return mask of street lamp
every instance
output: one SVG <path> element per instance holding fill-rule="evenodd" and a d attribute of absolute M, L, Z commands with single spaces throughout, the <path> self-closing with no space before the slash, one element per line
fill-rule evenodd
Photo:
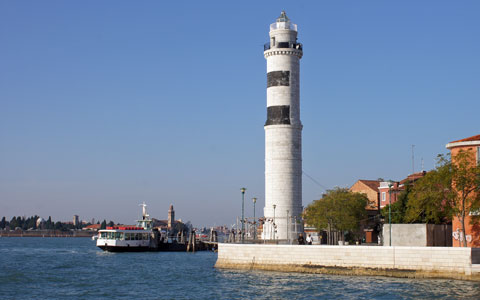
<path fill-rule="evenodd" d="M 275 241 L 275 225 L 276 227 L 275 222 L 275 214 L 276 204 L 273 204 L 274 215 L 273 220 L 273 238 Z"/>
<path fill-rule="evenodd" d="M 391 242 L 392 238 L 391 219 L 391 194 L 392 190 L 393 182 L 390 180 L 388 184 L 389 190 L 389 246 L 393 245 L 392 244 Z"/>
<path fill-rule="evenodd" d="M 257 199 L 258 198 L 253 197 L 255 198 L 252 198 L 253 204 L 253 217 L 254 233 L 254 241 L 256 238 L 256 226 L 255 211 L 255 207 Z"/>
<path fill-rule="evenodd" d="M 242 214 L 241 225 L 242 223 L 241 240 L 243 244 L 244 242 L 244 197 L 246 189 L 247 188 L 242 187 L 241 189 L 242 197 Z"/>

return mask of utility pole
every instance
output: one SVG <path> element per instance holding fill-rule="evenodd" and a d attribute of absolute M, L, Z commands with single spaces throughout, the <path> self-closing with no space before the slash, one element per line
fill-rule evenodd
<path fill-rule="evenodd" d="M 415 145 L 412 144 L 411 146 L 412 150 L 412 174 L 414 174 L 414 149 Z"/>
<path fill-rule="evenodd" d="M 393 182 L 390 180 L 388 185 L 389 189 L 389 246 L 392 246 L 391 239 L 392 241 L 392 232 L 391 225 L 392 227 L 391 220 L 391 200 L 392 190 Z"/>
<path fill-rule="evenodd" d="M 256 237 L 256 233 L 257 229 L 256 224 L 255 211 L 255 207 L 257 199 L 257 198 L 253 197 L 255 198 L 252 198 L 253 204 L 253 219 L 254 231 L 253 238 L 255 241 Z"/>

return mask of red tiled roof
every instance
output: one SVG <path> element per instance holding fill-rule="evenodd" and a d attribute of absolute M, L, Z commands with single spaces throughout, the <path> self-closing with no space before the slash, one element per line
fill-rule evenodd
<path fill-rule="evenodd" d="M 403 179 L 400 183 L 401 184 L 405 184 L 407 182 L 413 182 L 425 176 L 426 172 L 427 171 L 422 171 L 424 172 L 420 172 L 408 175 L 407 178 Z"/>
<path fill-rule="evenodd" d="M 459 140 L 453 141 L 451 143 L 461 142 L 474 141 L 480 141 L 480 135 L 476 135 L 471 137 L 470 137 Z"/>
<path fill-rule="evenodd" d="M 361 182 L 366 185 L 373 190 L 377 192 L 380 185 L 380 181 L 376 180 L 359 180 L 359 182 Z"/>
<path fill-rule="evenodd" d="M 89 225 L 85 227 L 83 228 L 85 229 L 99 229 L 101 228 L 101 224 L 91 224 L 93 225 Z"/>

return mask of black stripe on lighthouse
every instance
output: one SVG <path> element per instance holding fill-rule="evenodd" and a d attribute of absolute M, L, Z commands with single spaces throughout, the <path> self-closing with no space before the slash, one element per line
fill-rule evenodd
<path fill-rule="evenodd" d="M 290 71 L 273 71 L 267 73 L 267 88 L 275 86 L 289 86 L 290 84 Z"/>
<path fill-rule="evenodd" d="M 290 124 L 290 106 L 288 105 L 282 105 L 278 106 L 271 106 L 267 107 L 267 120 L 265 124 L 265 126 L 271 125 Z"/>

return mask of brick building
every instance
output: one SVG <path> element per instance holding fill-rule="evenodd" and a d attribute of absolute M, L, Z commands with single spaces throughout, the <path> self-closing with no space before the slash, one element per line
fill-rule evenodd
<path fill-rule="evenodd" d="M 451 142 L 446 145 L 446 148 L 450 150 L 452 158 L 456 155 L 461 151 L 465 151 L 473 154 L 475 159 L 474 163 L 478 166 L 480 163 L 480 135 L 476 135 L 471 137 Z M 465 218 L 465 234 L 467 242 L 467 247 L 480 247 L 480 224 L 471 224 L 471 220 L 473 216 L 477 215 L 478 217 L 479 213 L 478 211 L 476 212 L 470 212 Z M 452 242 L 454 247 L 461 246 L 461 242 L 463 238 L 463 235 L 461 231 L 461 223 L 455 216 L 452 221 L 453 238 Z"/>
<path fill-rule="evenodd" d="M 419 179 L 425 176 L 427 172 L 422 170 L 422 172 L 414 173 L 409 175 L 404 179 L 399 182 L 391 181 L 393 182 L 386 181 L 380 182 L 379 191 L 379 196 L 380 200 L 379 203 L 381 209 L 390 204 L 390 199 L 392 204 L 398 200 L 398 195 L 404 190 L 406 184 L 413 184 Z M 391 199 L 390 198 L 391 194 Z M 391 183 L 391 187 L 390 186 Z M 390 189 L 391 188 L 391 192 Z"/>
<path fill-rule="evenodd" d="M 359 180 L 350 187 L 350 191 L 364 194 L 368 197 L 368 202 L 366 208 L 368 218 L 362 224 L 364 234 L 364 238 L 366 243 L 377 243 L 378 241 L 379 229 L 378 225 L 380 221 L 379 217 L 380 213 L 379 191 L 380 181 L 376 180 Z"/>

